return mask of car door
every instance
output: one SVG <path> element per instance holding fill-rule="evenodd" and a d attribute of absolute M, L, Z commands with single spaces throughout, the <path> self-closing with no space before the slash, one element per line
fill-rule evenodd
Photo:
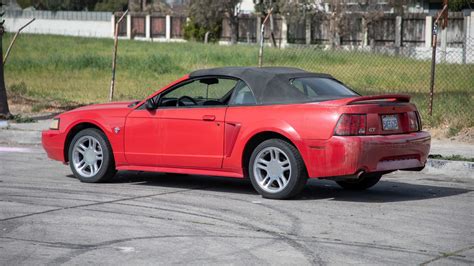
<path fill-rule="evenodd" d="M 232 79 L 222 78 L 208 78 L 195 79 L 167 92 L 160 96 L 157 116 L 159 123 L 159 165 L 165 167 L 216 169 L 221 169 L 224 151 L 224 122 L 227 106 L 227 102 L 237 81 Z"/>
<path fill-rule="evenodd" d="M 150 167 L 159 165 L 159 146 L 160 142 L 159 135 L 159 121 L 157 115 L 157 110 L 147 110 L 144 106 L 136 109 L 128 115 L 125 123 L 124 134 L 124 146 L 125 156 L 128 164 L 135 166 L 146 166 Z"/>

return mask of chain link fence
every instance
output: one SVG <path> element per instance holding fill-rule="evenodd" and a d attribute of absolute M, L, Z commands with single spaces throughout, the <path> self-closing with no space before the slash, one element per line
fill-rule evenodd
<path fill-rule="evenodd" d="M 426 125 L 433 127 L 447 126 L 456 134 L 459 129 L 474 126 L 474 47 L 466 46 L 454 48 L 448 48 L 445 53 L 438 46 L 435 79 L 433 113 L 429 117 L 429 103 L 431 71 L 431 59 L 432 49 L 428 47 L 418 47 L 408 48 L 402 51 L 393 49 L 378 50 L 364 49 L 329 49 L 324 46 L 293 45 L 283 49 L 265 47 L 263 66 L 287 66 L 296 67 L 315 72 L 329 73 L 363 95 L 384 94 L 409 94 L 420 111 Z M 467 44 L 474 44 L 474 40 L 466 40 Z"/>

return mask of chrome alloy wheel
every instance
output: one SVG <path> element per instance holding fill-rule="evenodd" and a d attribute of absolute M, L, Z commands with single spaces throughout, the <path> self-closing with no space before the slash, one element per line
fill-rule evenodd
<path fill-rule="evenodd" d="M 99 171 L 103 163 L 103 151 L 101 145 L 97 139 L 93 137 L 89 136 L 83 136 L 74 144 L 72 157 L 72 162 L 75 169 L 81 176 L 86 177 L 92 177 L 96 175 Z"/>
<path fill-rule="evenodd" d="M 273 193 L 277 193 L 281 191 L 286 188 L 289 182 L 291 174 L 291 166 L 288 155 L 280 149 L 275 147 L 267 147 L 258 153 L 256 157 L 253 164 L 253 172 L 259 187 L 268 192 Z"/>

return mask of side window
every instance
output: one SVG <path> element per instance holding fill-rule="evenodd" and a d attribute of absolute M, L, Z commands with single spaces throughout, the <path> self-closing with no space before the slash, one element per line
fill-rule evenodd
<path fill-rule="evenodd" d="M 297 89 L 306 96 L 311 99 L 320 97 L 331 96 L 353 96 L 357 95 L 356 93 L 345 86 L 341 83 L 335 80 L 329 78 L 317 77 L 308 77 L 306 78 L 297 78 L 290 80 L 290 83 Z"/>
<path fill-rule="evenodd" d="M 220 105 L 227 105 L 232 91 L 238 82 L 237 80 L 224 78 L 203 78 L 191 81 L 162 95 L 160 98 L 159 106 L 166 107 L 172 107 L 170 106 L 181 107 L 205 106 Z"/>
<path fill-rule="evenodd" d="M 307 96 L 311 96 L 312 97 L 318 96 L 317 94 L 313 89 L 309 87 L 300 80 L 296 79 L 295 79 L 291 81 L 291 84 L 295 87 L 302 93 Z"/>
<path fill-rule="evenodd" d="M 252 92 L 245 82 L 241 81 L 240 80 L 235 89 L 235 90 L 234 94 L 229 104 L 232 105 L 254 105 L 256 104 L 256 100 L 253 93 Z"/>

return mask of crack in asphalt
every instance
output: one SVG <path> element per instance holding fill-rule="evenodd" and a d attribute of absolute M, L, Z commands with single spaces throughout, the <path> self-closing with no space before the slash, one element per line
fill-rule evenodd
<path fill-rule="evenodd" d="M 6 218 L 0 219 L 0 222 L 8 221 L 27 217 L 44 214 L 54 212 L 65 210 L 80 208 L 98 205 L 120 202 L 138 199 L 151 197 L 165 195 L 179 193 L 199 189 L 207 188 L 205 185 L 197 187 L 166 192 L 157 193 L 153 194 L 138 196 L 124 198 L 113 200 L 96 202 L 87 204 L 76 205 L 72 206 L 58 208 L 32 213 L 22 215 Z"/>
<path fill-rule="evenodd" d="M 344 245 L 378 249 L 385 250 L 424 255 L 428 254 L 426 250 L 411 250 L 404 248 L 391 245 L 386 245 L 369 243 L 352 241 L 344 241 L 340 239 L 315 237 L 314 236 L 308 237 L 304 237 L 297 234 L 273 231 L 268 230 L 245 223 L 237 222 L 235 221 L 217 217 L 207 216 L 185 212 L 166 209 L 163 210 L 176 213 L 193 215 L 198 217 L 202 217 L 223 222 L 243 226 L 238 229 L 246 229 L 251 232 L 271 233 L 278 236 L 283 236 L 291 238 L 297 241 L 308 242 L 316 242 L 330 244 Z M 151 215 L 133 214 L 120 212 L 116 212 L 108 210 L 104 210 L 84 209 L 89 211 L 102 212 L 122 215 L 135 216 L 140 216 L 146 218 L 179 222 L 186 222 L 204 225 L 218 226 L 218 224 L 205 223 L 187 220 L 181 220 L 177 219 L 160 217 Z M 120 203 L 117 205 L 123 205 L 136 207 L 151 208 L 148 206 L 144 206 L 132 204 L 124 204 Z M 280 238 L 274 237 L 268 239 L 278 239 Z M 153 209 L 162 209 L 160 208 L 156 208 L 150 207 Z M 435 254 L 434 250 L 432 254 Z"/>
<path fill-rule="evenodd" d="M 469 250 L 474 249 L 474 245 L 470 245 L 470 246 L 451 252 L 443 252 L 442 255 L 440 255 L 434 258 L 427 261 L 421 263 L 420 266 L 428 265 L 429 264 L 436 261 L 454 256 L 460 255 L 459 254 Z"/>
<path fill-rule="evenodd" d="M 120 239 L 100 243 L 92 245 L 86 245 L 55 242 L 43 242 L 46 244 L 75 249 L 80 249 L 88 251 L 106 245 L 107 243 L 111 244 L 135 240 L 159 238 L 184 237 L 203 237 L 226 238 L 241 238 L 279 240 L 284 242 L 303 253 L 304 256 L 307 257 L 312 264 L 323 264 L 322 260 L 314 253 L 315 252 L 302 244 L 306 242 L 312 242 L 326 244 L 342 245 L 378 249 L 408 253 L 426 255 L 430 255 L 425 252 L 415 251 L 393 246 L 385 246 L 368 243 L 344 241 L 337 239 L 310 237 L 311 238 L 298 236 L 299 226 L 293 224 L 293 228 L 290 233 L 279 232 L 265 229 L 258 226 L 243 222 L 205 215 L 202 215 L 189 212 L 133 204 L 123 203 L 125 201 L 162 195 L 178 193 L 198 189 L 202 189 L 203 187 L 186 189 L 174 191 L 119 199 L 79 205 L 51 210 L 22 216 L 9 218 L 10 220 L 18 218 L 67 209 L 80 208 L 108 204 L 115 204 L 135 207 L 157 209 L 174 212 L 187 215 L 193 215 L 205 218 L 212 219 L 241 226 L 248 229 L 253 232 L 258 232 L 270 235 L 270 237 L 248 236 L 224 235 L 175 235 L 134 238 Z M 180 221 L 175 219 L 138 214 L 138 216 L 156 219 Z M 131 214 L 109 211 L 106 212 L 122 215 L 130 215 L 137 216 L 137 214 Z M 260 206 L 280 212 L 278 208 L 262 205 Z M 214 226 L 216 224 L 204 223 L 199 222 L 198 224 Z M 0 238 L 16 240 L 15 238 L 1 237 Z M 293 223 L 297 221 L 293 217 L 290 217 Z M 99 211 L 92 209 L 85 209 L 89 211 Z M 238 201 L 245 202 L 240 199 L 232 199 Z M 19 241 L 29 241 L 22 239 L 16 239 Z M 192 223 L 194 221 L 183 221 L 180 222 L 188 222 Z"/>
<path fill-rule="evenodd" d="M 61 248 L 65 248 L 75 250 L 91 250 L 110 246 L 115 244 L 139 240 L 144 240 L 170 238 L 225 238 L 248 239 L 275 240 L 286 240 L 280 237 L 270 236 L 247 236 L 227 234 L 177 234 L 175 235 L 168 235 L 150 236 L 134 237 L 110 240 L 93 244 L 80 244 L 61 242 L 55 242 L 9 237 L 0 236 L 0 239 L 2 239 L 25 242 L 48 246 L 48 247 Z M 430 256 L 434 255 L 436 252 L 422 251 L 424 252 L 410 250 L 398 247 L 359 242 L 353 242 L 349 241 L 345 242 L 338 239 L 308 237 L 286 236 L 292 238 L 296 241 L 326 244 L 344 245 L 368 248 L 380 249 L 421 255 Z M 471 246 L 449 253 L 444 254 L 422 263 L 419 265 L 425 265 L 440 259 L 455 255 L 474 248 L 474 246 Z"/>

